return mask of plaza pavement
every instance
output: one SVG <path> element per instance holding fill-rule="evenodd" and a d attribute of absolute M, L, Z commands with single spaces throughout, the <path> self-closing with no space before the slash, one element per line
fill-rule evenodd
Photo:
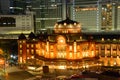
<path fill-rule="evenodd" d="M 24 80 L 24 79 L 27 79 L 27 78 L 34 77 L 35 76 L 24 70 L 20 69 L 18 67 L 14 66 L 13 67 L 8 67 L 5 70 L 6 73 L 5 74 L 2 72 L 2 75 L 0 75 L 0 80 Z M 3 75 L 4 74 L 4 75 Z"/>

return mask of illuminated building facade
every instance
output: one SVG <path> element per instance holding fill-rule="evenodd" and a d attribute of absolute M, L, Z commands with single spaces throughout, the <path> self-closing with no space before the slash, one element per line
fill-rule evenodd
<path fill-rule="evenodd" d="M 109 1 L 104 4 L 100 5 L 99 6 L 100 11 L 96 6 L 92 6 L 91 8 L 86 8 L 76 7 L 76 13 L 80 11 L 81 14 L 86 14 L 84 13 L 88 14 L 88 16 L 85 18 L 86 17 L 82 15 L 81 17 L 83 17 L 82 19 L 86 19 L 88 20 L 86 27 L 84 25 L 81 25 L 85 22 L 84 21 L 79 24 L 78 22 L 74 21 L 73 21 L 68 18 L 55 24 L 54 28 L 54 32 L 49 34 L 46 32 L 47 33 L 40 32 L 40 33 L 35 35 L 35 34 L 31 32 L 27 38 L 24 34 L 22 34 L 20 35 L 18 41 L 18 55 L 19 53 L 18 60 L 19 64 L 32 65 L 41 65 L 39 66 L 47 65 L 51 67 L 60 68 L 86 68 L 94 66 L 120 66 L 120 58 L 119 60 L 120 54 L 119 55 L 120 49 L 119 38 L 120 34 L 116 31 L 115 33 L 110 31 L 107 32 L 103 31 L 94 32 L 89 32 L 89 29 L 88 30 L 88 32 L 82 32 L 83 26 L 88 28 L 88 24 L 92 26 L 90 28 L 91 30 L 99 28 L 101 30 L 115 30 L 113 29 L 118 28 L 116 25 L 115 20 L 117 19 L 112 15 L 117 15 L 116 11 L 112 10 L 113 8 L 118 9 L 118 6 L 117 8 L 113 7 L 113 2 L 112 5 Z M 94 13 L 92 17 L 89 18 L 90 15 L 88 13 L 90 12 L 89 11 L 93 12 L 90 14 Z M 94 25 L 93 24 L 93 18 L 95 22 L 96 21 Z M 94 14 L 98 15 L 95 18 Z M 97 22 L 97 26 L 96 24 Z"/>
<path fill-rule="evenodd" d="M 39 65 L 46 65 L 53 66 L 53 65 L 58 68 L 62 65 L 63 66 L 68 68 L 71 67 L 72 69 L 74 65 L 74 68 L 86 65 L 91 64 L 92 64 L 92 60 L 94 62 L 98 58 L 98 54 L 96 54 L 95 49 L 95 43 L 96 42 L 92 41 L 92 37 L 91 36 L 88 40 L 84 39 L 83 39 L 81 31 L 81 27 L 79 23 L 75 21 L 73 21 L 68 18 L 67 19 L 62 21 L 55 24 L 54 30 L 55 30 L 53 34 L 42 34 L 37 35 L 37 39 L 35 35 L 36 34 L 30 33 L 27 39 L 24 34 L 21 34 L 19 37 L 18 44 L 18 48 L 19 60 L 18 58 L 19 64 L 26 64 L 26 63 L 30 65 L 34 65 L 39 63 Z M 83 64 L 84 63 L 86 64 Z M 78 65 L 79 63 L 79 66 Z"/>
<path fill-rule="evenodd" d="M 115 35 L 117 34 L 112 35 L 110 34 L 106 34 L 108 35 L 104 35 L 101 37 L 101 41 L 98 41 L 97 45 L 96 43 L 96 51 L 98 52 L 100 59 L 100 60 L 102 64 L 102 65 L 107 66 L 120 66 L 120 61 L 119 63 L 120 59 L 120 53 L 119 55 L 120 49 L 120 40 L 119 36 L 120 34 Z"/>
<path fill-rule="evenodd" d="M 47 65 L 50 67 L 59 68 L 74 68 L 72 69 L 79 68 L 86 68 L 96 66 L 120 66 L 120 53 L 119 55 L 120 49 L 120 37 L 119 39 L 120 34 L 119 33 L 115 34 L 117 33 L 101 32 L 103 33 L 99 32 L 87 33 L 81 32 L 81 26 L 78 22 L 70 20 L 68 17 L 67 19 L 56 23 L 54 27 L 54 33 L 50 34 L 45 33 L 41 33 L 36 35 L 35 34 L 31 32 L 27 38 L 24 34 L 22 34 L 20 35 L 18 41 L 18 60 L 19 64 L 34 65 L 38 65 L 42 66 Z"/>

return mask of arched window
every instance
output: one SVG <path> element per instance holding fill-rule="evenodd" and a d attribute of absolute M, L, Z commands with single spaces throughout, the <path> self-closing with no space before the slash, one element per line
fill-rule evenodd
<path fill-rule="evenodd" d="M 57 53 L 58 51 L 57 56 L 59 58 L 66 58 L 66 41 L 65 37 L 61 36 L 58 36 L 57 39 Z"/>

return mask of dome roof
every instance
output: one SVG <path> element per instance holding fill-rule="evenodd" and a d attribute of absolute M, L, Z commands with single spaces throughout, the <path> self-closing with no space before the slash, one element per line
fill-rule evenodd
<path fill-rule="evenodd" d="M 64 20 L 56 23 L 60 24 L 64 24 L 64 23 L 68 24 L 72 24 L 77 23 L 78 25 L 78 22 L 76 21 L 74 21 L 68 18 L 67 18 Z"/>
<path fill-rule="evenodd" d="M 22 32 L 19 36 L 19 39 L 26 39 L 26 37 Z"/>
<path fill-rule="evenodd" d="M 65 19 L 65 20 L 58 22 L 55 24 L 54 29 L 55 33 L 77 33 L 81 32 L 81 27 L 80 23 L 79 23 L 76 21 L 74 21 L 68 18 Z"/>

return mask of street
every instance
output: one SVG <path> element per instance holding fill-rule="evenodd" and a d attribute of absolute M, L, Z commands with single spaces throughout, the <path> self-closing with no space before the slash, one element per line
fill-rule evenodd
<path fill-rule="evenodd" d="M 23 80 L 31 77 L 35 77 L 33 75 L 28 72 L 18 68 L 14 66 L 12 67 L 10 67 L 6 68 L 6 75 L 0 75 L 0 79 L 3 80 Z"/>

